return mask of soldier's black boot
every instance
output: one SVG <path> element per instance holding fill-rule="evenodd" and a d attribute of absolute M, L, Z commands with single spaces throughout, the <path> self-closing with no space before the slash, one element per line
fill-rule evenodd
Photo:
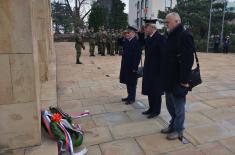
<path fill-rule="evenodd" d="M 76 64 L 82 64 L 82 61 L 81 63 L 79 59 L 78 58 Z"/>

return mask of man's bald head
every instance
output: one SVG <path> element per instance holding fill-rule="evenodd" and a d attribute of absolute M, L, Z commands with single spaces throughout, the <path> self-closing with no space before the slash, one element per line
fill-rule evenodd
<path fill-rule="evenodd" d="M 174 28 L 178 26 L 180 23 L 181 25 L 181 19 L 178 13 L 174 12 L 169 13 L 166 17 L 166 23 L 167 31 L 169 32 L 173 30 L 174 30 Z"/>

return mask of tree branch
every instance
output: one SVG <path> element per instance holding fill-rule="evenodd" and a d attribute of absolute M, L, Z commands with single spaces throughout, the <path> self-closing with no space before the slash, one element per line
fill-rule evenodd
<path fill-rule="evenodd" d="M 66 3 L 68 8 L 69 8 L 70 14 L 72 17 L 74 16 L 73 13 L 71 6 L 68 0 L 65 0 Z"/>
<path fill-rule="evenodd" d="M 85 20 L 84 19 L 91 11 L 91 9 L 89 9 L 81 19 L 81 20 Z"/>

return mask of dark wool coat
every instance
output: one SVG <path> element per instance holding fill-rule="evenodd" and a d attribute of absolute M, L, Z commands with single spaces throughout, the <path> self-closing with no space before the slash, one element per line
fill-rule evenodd
<path fill-rule="evenodd" d="M 182 26 L 181 24 L 178 26 L 168 35 L 166 47 L 165 62 L 165 67 L 164 72 L 165 72 L 164 76 L 165 90 L 167 91 L 171 91 L 181 83 L 188 83 L 190 78 L 192 66 L 193 66 L 194 58 L 195 46 L 194 41 L 192 36 L 188 31 L 184 30 L 183 24 Z"/>
<path fill-rule="evenodd" d="M 136 71 L 138 70 L 139 62 L 140 64 L 141 52 L 141 47 L 137 37 L 134 37 L 133 39 L 129 41 L 130 40 L 124 39 L 122 42 L 123 49 L 121 65 L 120 74 L 120 83 L 126 84 L 129 85 L 136 85 L 137 83 L 137 75 Z"/>
<path fill-rule="evenodd" d="M 164 37 L 158 32 L 155 32 L 153 36 L 151 37 L 147 37 L 145 40 L 145 58 L 143 74 L 142 90 L 142 94 L 145 95 L 151 95 L 149 94 L 155 95 L 159 95 L 163 94 L 163 76 L 162 72 L 164 67 L 163 64 L 163 57 L 165 50 L 165 45 L 166 41 Z"/>

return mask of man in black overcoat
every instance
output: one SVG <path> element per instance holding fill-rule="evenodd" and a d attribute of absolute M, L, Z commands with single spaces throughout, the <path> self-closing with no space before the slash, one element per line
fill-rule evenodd
<path fill-rule="evenodd" d="M 137 28 L 136 30 L 133 26 L 132 28 L 130 25 L 125 33 L 125 37 L 122 41 L 123 50 L 122 57 L 120 75 L 120 83 L 126 84 L 128 96 L 127 97 L 122 99 L 122 101 L 125 101 L 125 104 L 131 104 L 135 102 L 136 94 L 137 76 L 137 72 L 140 61 L 141 55 L 141 47 L 138 40 L 136 36 Z"/>
<path fill-rule="evenodd" d="M 167 139 L 172 140 L 177 139 L 182 137 L 183 131 L 184 129 L 185 111 L 186 96 L 188 92 L 192 66 L 193 66 L 194 58 L 195 47 L 193 38 L 191 34 L 187 31 L 186 31 L 181 23 L 181 19 L 178 13 L 172 12 L 166 16 L 166 25 L 168 33 L 168 37 L 167 39 L 164 70 L 165 74 L 164 78 L 165 82 L 166 100 L 167 109 L 171 116 L 171 120 L 168 128 L 161 130 L 162 133 L 167 134 Z"/>
<path fill-rule="evenodd" d="M 149 109 L 141 114 L 148 115 L 148 118 L 152 118 L 157 116 L 160 114 L 161 110 L 161 104 L 162 100 L 161 97 L 163 94 L 163 82 L 162 77 L 163 66 L 162 64 L 165 47 L 165 39 L 157 30 L 156 25 L 156 21 L 158 20 L 147 20 L 146 18 L 145 23 L 145 37 L 145 59 L 143 72 L 142 93 L 143 95 L 147 95 L 148 97 L 149 105 Z"/>

